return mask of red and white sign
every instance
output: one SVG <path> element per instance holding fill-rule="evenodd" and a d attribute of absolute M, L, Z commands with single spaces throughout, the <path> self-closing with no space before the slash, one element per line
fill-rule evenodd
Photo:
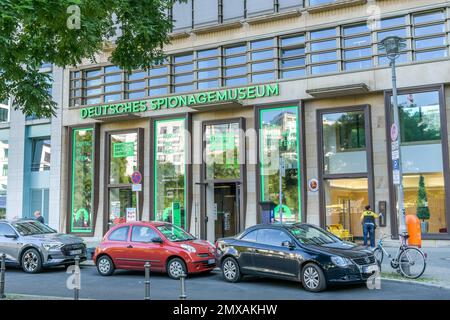
<path fill-rule="evenodd" d="M 138 171 L 136 171 L 132 173 L 131 178 L 133 184 L 140 184 L 142 180 L 142 174 Z"/>
<path fill-rule="evenodd" d="M 393 124 L 392 124 L 390 132 L 392 142 L 393 141 L 397 141 L 399 133 L 398 127 L 395 123 Z"/>

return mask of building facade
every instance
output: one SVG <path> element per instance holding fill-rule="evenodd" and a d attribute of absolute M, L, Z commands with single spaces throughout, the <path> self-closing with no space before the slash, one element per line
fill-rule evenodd
<path fill-rule="evenodd" d="M 50 119 L 38 119 L 33 116 L 24 116 L 20 110 L 14 110 L 11 99 L 0 104 L 1 111 L 0 124 L 0 218 L 32 218 L 35 211 L 39 210 L 47 223 L 54 228 L 59 229 L 60 217 L 61 149 L 62 137 L 62 109 L 60 108 L 56 111 L 57 116 Z M 63 74 L 63 68 L 55 68 L 48 64 L 44 64 L 40 72 L 51 73 L 55 83 L 52 87 L 52 95 L 54 100 L 60 106 L 62 105 L 62 95 L 61 86 Z"/>
<path fill-rule="evenodd" d="M 436 245 L 448 243 L 450 218 L 449 128 L 450 90 L 450 1 L 426 0 L 393 1 L 341 0 L 190 0 L 175 6 L 170 14 L 175 21 L 171 44 L 165 47 L 167 61 L 148 70 L 124 71 L 108 63 L 109 51 L 99 55 L 96 63 L 88 62 L 73 68 L 52 70 L 54 78 L 53 91 L 60 108 L 56 120 L 12 120 L 0 132 L 0 161 L 8 163 L 6 214 L 12 217 L 20 207 L 24 215 L 38 206 L 30 202 L 34 184 L 45 185 L 43 176 L 33 180 L 35 150 L 48 150 L 49 141 L 32 142 L 32 152 L 27 151 L 26 139 L 51 137 L 50 170 L 46 170 L 45 154 L 38 163 L 48 177 L 49 221 L 58 230 L 79 235 L 94 241 L 99 240 L 110 227 L 126 220 L 145 219 L 170 221 L 207 240 L 233 235 L 263 220 L 260 201 L 275 202 L 275 219 L 279 219 L 280 195 L 283 221 L 312 223 L 325 227 L 341 226 L 356 238 L 363 236 L 359 217 L 365 205 L 386 213 L 376 229 L 397 239 L 398 232 L 391 143 L 391 73 L 388 60 L 377 44 L 389 34 L 407 38 L 407 47 L 398 59 L 399 106 L 406 213 L 420 217 L 424 240 Z M 131 175 L 135 170 L 142 173 L 142 191 L 134 191 Z M 32 156 L 30 173 L 18 169 Z M 2 153 L 8 144 L 15 147 L 19 150 L 9 152 L 7 161 Z M 2 207 L 4 179 L 1 175 L 0 211 Z"/>

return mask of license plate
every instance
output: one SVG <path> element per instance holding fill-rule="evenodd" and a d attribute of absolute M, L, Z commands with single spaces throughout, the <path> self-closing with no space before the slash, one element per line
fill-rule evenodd
<path fill-rule="evenodd" d="M 208 264 L 214 264 L 215 263 L 215 259 L 209 259 L 208 262 Z"/>
<path fill-rule="evenodd" d="M 80 249 L 78 250 L 71 250 L 69 253 L 69 255 L 78 255 L 82 253 L 82 250 Z"/>
<path fill-rule="evenodd" d="M 378 271 L 378 266 L 376 265 L 371 265 L 369 266 L 365 266 L 363 270 L 365 274 L 366 273 L 373 273 Z"/>

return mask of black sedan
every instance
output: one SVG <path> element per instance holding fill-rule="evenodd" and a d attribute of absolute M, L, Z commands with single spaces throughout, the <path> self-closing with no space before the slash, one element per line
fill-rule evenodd
<path fill-rule="evenodd" d="M 300 281 L 306 290 L 316 292 L 325 290 L 329 284 L 342 283 L 363 283 L 378 270 L 374 255 L 370 250 L 352 243 L 344 242 L 327 231 L 310 224 L 271 224 L 269 225 L 257 225 L 249 228 L 236 237 L 219 239 L 216 243 L 216 252 L 218 264 L 221 268 L 224 279 L 230 282 L 237 282 L 245 275 L 265 276 Z"/>

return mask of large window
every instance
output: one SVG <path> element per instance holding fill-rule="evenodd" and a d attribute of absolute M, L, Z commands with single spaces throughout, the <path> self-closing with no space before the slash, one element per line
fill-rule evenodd
<path fill-rule="evenodd" d="M 43 217 L 46 224 L 49 222 L 49 189 L 46 188 L 42 189 L 37 189 L 34 188 L 30 189 L 30 203 L 29 212 L 27 216 L 27 217 L 34 218 L 33 214 L 36 210 L 40 211 Z"/>
<path fill-rule="evenodd" d="M 360 220 L 360 216 L 366 205 L 372 204 L 373 198 L 373 188 L 371 162 L 369 107 L 364 106 L 360 107 L 350 107 L 342 109 L 327 109 L 318 111 L 318 118 L 320 130 L 319 174 L 322 181 L 320 185 L 324 186 L 320 189 L 321 197 L 321 221 L 323 225 L 331 230 L 344 230 L 343 234 L 346 234 L 346 240 L 362 236 L 362 230 Z"/>
<path fill-rule="evenodd" d="M 193 85 L 194 79 L 194 71 L 193 53 L 178 55 L 174 57 L 173 76 L 174 92 L 179 93 L 193 91 L 195 86 Z"/>
<path fill-rule="evenodd" d="M 338 54 L 337 48 L 338 44 L 336 36 L 337 36 L 337 28 L 331 28 L 329 29 L 318 30 L 310 32 L 310 38 L 311 42 L 309 43 L 311 55 L 310 53 L 309 58 L 311 65 L 311 74 L 317 74 L 335 72 L 339 71 Z"/>
<path fill-rule="evenodd" d="M 360 219 L 361 214 L 364 210 L 364 208 L 369 202 L 369 195 L 368 191 L 369 187 L 367 178 L 353 178 L 349 179 L 328 179 L 324 181 L 324 185 L 326 218 L 326 226 L 331 228 L 331 230 L 339 224 L 344 230 L 348 230 L 349 234 L 358 237 L 362 236 L 362 227 Z"/>
<path fill-rule="evenodd" d="M 366 149 L 366 141 L 365 118 L 364 111 L 356 111 L 354 112 L 347 112 L 327 113 L 322 115 L 323 140 L 324 156 L 324 172 L 328 174 L 367 172 Z"/>
<path fill-rule="evenodd" d="M 193 22 L 193 5 L 192 0 L 188 0 L 184 2 L 175 2 L 172 11 L 172 16 L 174 23 L 173 32 L 180 32 L 192 28 Z"/>
<path fill-rule="evenodd" d="M 225 86 L 234 86 L 243 85 L 247 84 L 247 53 L 246 55 L 247 48 L 245 43 L 241 45 L 224 48 L 224 63 L 223 61 L 224 69 L 224 82 Z"/>
<path fill-rule="evenodd" d="M 301 167 L 300 142 L 299 113 L 297 105 L 292 107 L 268 108 L 260 109 L 259 114 L 260 127 L 259 138 L 260 171 L 261 191 L 261 201 L 272 201 L 276 203 L 275 214 L 275 219 L 279 219 L 279 215 L 280 171 L 282 175 L 282 198 L 283 222 L 296 222 L 301 221 Z M 283 166 L 285 170 L 280 170 Z"/>
<path fill-rule="evenodd" d="M 372 67 L 372 50 L 371 46 L 372 42 L 370 30 L 367 23 L 359 24 L 343 27 L 343 37 L 344 35 L 343 44 L 344 49 L 343 52 L 343 57 L 345 61 L 343 70 L 349 70 L 369 68 Z"/>
<path fill-rule="evenodd" d="M 220 87 L 221 83 L 220 56 L 220 48 L 212 48 L 214 49 L 203 50 L 197 52 L 197 86 L 200 90 Z"/>
<path fill-rule="evenodd" d="M 109 215 L 108 226 L 110 227 L 118 224 L 127 221 L 127 214 L 131 211 L 136 212 L 135 219 L 138 220 L 139 214 L 137 211 L 136 192 L 132 192 L 131 187 L 131 176 L 134 172 L 139 170 L 139 136 L 137 131 L 131 132 L 109 133 L 109 181 L 108 185 Z"/>
<path fill-rule="evenodd" d="M 442 117 L 439 91 L 427 91 L 400 95 L 398 99 L 400 119 L 400 126 L 401 148 L 405 205 L 406 215 L 415 215 L 420 219 L 423 233 L 438 234 L 448 234 L 447 205 L 445 199 L 446 180 L 445 175 L 448 168 L 444 164 L 443 156 L 445 147 L 442 143 Z"/>
<path fill-rule="evenodd" d="M 230 122 L 232 123 L 211 124 L 205 126 L 205 151 L 206 173 L 205 175 L 207 180 L 236 179 L 240 179 L 240 130 L 238 122 Z"/>
<path fill-rule="evenodd" d="M 154 214 L 155 220 L 170 222 L 185 229 L 187 228 L 186 191 L 186 155 L 185 118 L 157 120 L 154 123 L 154 157 L 153 162 L 154 178 Z"/>
<path fill-rule="evenodd" d="M 307 75 L 306 74 L 306 58 L 305 37 L 304 33 L 299 35 L 290 36 L 280 39 L 280 55 L 281 59 L 280 64 L 281 73 L 280 74 L 280 78 L 295 78 Z"/>
<path fill-rule="evenodd" d="M 267 39 L 254 41 L 250 43 L 250 50 L 251 67 L 252 77 L 251 82 L 254 83 L 276 80 L 277 76 L 275 71 L 276 69 L 276 51 L 274 48 L 274 38 Z"/>
<path fill-rule="evenodd" d="M 31 171 L 46 171 L 50 170 L 51 145 L 50 136 L 45 138 L 32 138 L 32 156 Z"/>
<path fill-rule="evenodd" d="M 0 123 L 3 122 L 8 122 L 9 120 L 9 109 L 10 111 L 9 103 L 9 99 L 5 99 L 4 101 L 0 101 Z"/>
<path fill-rule="evenodd" d="M 72 138 L 71 191 L 70 222 L 70 233 L 80 233 L 89 234 L 93 233 L 94 213 L 94 166 L 95 160 L 94 156 L 95 144 L 94 128 L 85 128 L 81 129 L 72 129 Z"/>
<path fill-rule="evenodd" d="M 445 11 L 433 11 L 435 12 L 430 12 L 413 15 L 413 19 L 414 41 L 415 59 L 419 61 L 448 57 L 445 22 Z"/>

